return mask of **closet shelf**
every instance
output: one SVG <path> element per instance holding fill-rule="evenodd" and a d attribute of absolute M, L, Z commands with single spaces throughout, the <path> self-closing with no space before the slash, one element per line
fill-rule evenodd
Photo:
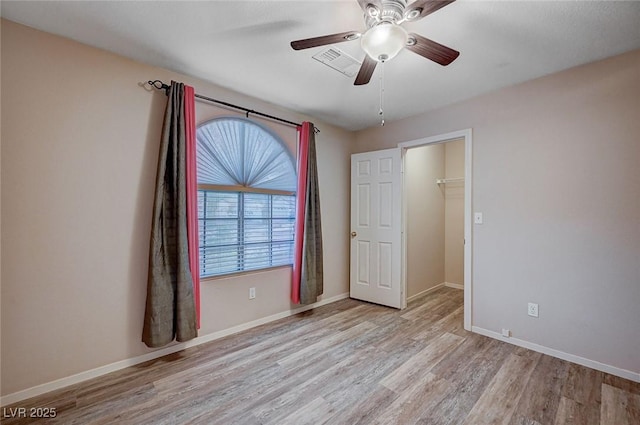
<path fill-rule="evenodd" d="M 463 182 L 466 180 L 462 177 L 460 178 L 451 178 L 437 179 L 436 182 L 438 185 L 452 183 L 458 183 Z"/>

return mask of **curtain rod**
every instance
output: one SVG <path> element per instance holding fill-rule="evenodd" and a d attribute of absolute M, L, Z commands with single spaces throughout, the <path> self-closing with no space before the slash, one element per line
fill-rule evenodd
<path fill-rule="evenodd" d="M 303 124 L 297 123 L 274 116 L 233 104 L 226 102 L 214 99 L 213 98 L 197 94 L 195 94 L 195 97 L 211 102 L 219 104 L 227 107 L 245 111 L 247 119 L 250 114 L 256 115 L 280 122 L 293 126 L 299 127 Z M 170 86 L 166 84 L 160 80 L 149 80 L 147 83 L 157 89 L 165 90 L 165 94 L 168 95 Z M 321 131 L 314 126 L 314 130 L 317 134 Z"/>

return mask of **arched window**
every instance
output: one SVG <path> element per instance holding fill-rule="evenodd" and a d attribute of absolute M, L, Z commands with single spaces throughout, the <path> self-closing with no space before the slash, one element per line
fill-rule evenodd
<path fill-rule="evenodd" d="M 200 273 L 202 277 L 220 275 L 292 264 L 294 237 L 296 177 L 294 158 L 285 145 L 277 136 L 254 122 L 243 118 L 220 118 L 201 124 L 197 130 L 198 213 L 200 249 Z"/>

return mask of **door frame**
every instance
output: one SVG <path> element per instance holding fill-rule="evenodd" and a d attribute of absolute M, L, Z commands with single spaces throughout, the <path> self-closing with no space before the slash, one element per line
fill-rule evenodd
<path fill-rule="evenodd" d="M 408 149 L 421 146 L 438 144 L 459 139 L 464 139 L 465 149 L 465 159 L 464 176 L 465 180 L 464 197 L 464 312 L 464 330 L 471 331 L 472 325 L 472 307 L 473 291 L 472 276 L 473 264 L 472 260 L 473 232 L 472 196 L 473 192 L 472 176 L 472 128 L 405 142 L 398 143 L 401 153 L 402 186 L 401 184 L 402 207 L 401 227 L 402 231 L 401 276 L 401 283 L 404 295 L 403 308 L 406 307 L 407 291 L 407 258 L 406 254 L 407 249 L 406 227 L 407 223 L 407 203 L 405 194 L 406 186 L 405 169 L 406 153 Z"/>

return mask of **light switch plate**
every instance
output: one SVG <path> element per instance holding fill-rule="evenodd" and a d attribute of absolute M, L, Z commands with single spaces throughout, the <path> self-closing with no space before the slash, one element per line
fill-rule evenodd
<path fill-rule="evenodd" d="M 474 215 L 474 223 L 477 224 L 483 224 L 483 213 L 481 212 L 475 212 Z"/>

